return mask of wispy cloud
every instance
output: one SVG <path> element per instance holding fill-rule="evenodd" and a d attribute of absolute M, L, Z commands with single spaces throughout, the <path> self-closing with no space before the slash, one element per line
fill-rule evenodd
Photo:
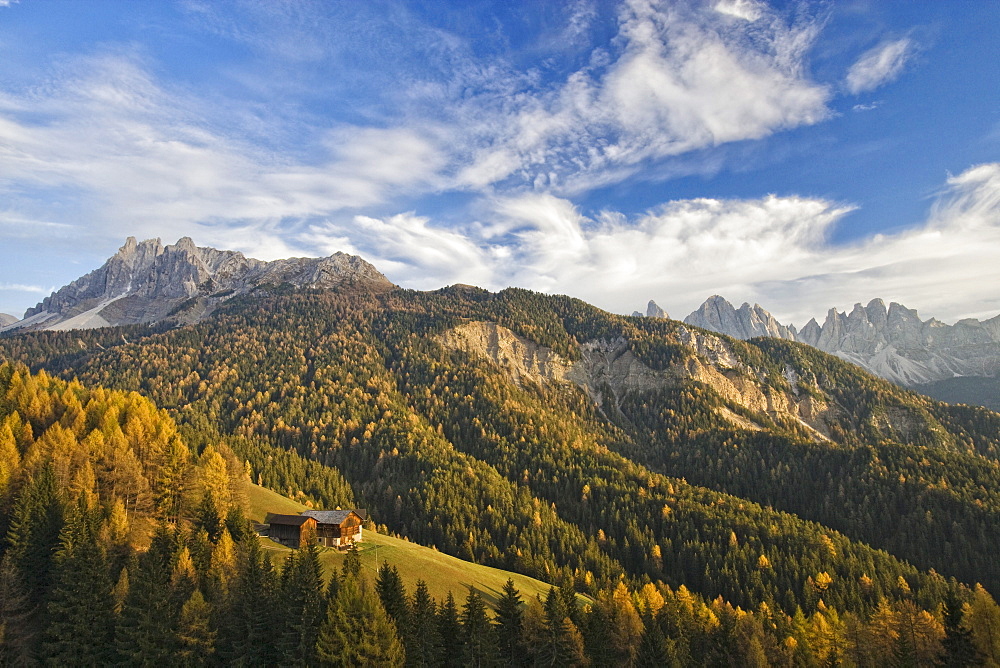
<path fill-rule="evenodd" d="M 543 190 L 570 193 L 627 177 L 643 162 L 679 155 L 696 149 L 766 136 L 780 130 L 815 123 L 828 117 L 829 91 L 806 76 L 806 56 L 818 32 L 819 24 L 813 20 L 792 22 L 757 2 L 721 2 L 714 7 L 635 0 L 622 5 L 615 53 L 604 53 L 588 67 L 571 74 L 559 85 L 527 93 L 491 107 L 485 99 L 472 101 L 489 120 L 471 143 L 477 147 L 458 173 L 458 182 L 476 188 L 511 180 Z"/>
<path fill-rule="evenodd" d="M 914 52 L 913 42 L 908 37 L 881 44 L 864 53 L 851 67 L 848 71 L 845 80 L 846 87 L 850 93 L 855 94 L 873 90 L 896 79 Z"/>
<path fill-rule="evenodd" d="M 30 285 L 15 283 L 0 283 L 0 290 L 33 293 L 48 295 L 55 289 L 50 287 L 48 288 L 36 285 Z"/>

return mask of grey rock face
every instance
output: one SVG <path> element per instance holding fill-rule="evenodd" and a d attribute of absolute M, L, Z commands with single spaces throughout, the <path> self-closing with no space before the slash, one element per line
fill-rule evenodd
<path fill-rule="evenodd" d="M 139 242 L 130 236 L 121 248 L 103 266 L 60 289 L 26 312 L 24 320 L 5 326 L 10 329 L 67 329 L 154 322 L 170 318 L 179 322 L 193 322 L 210 314 L 219 303 L 234 296 L 247 293 L 261 286 L 289 284 L 297 288 L 330 288 L 350 286 L 361 289 L 381 291 L 395 287 L 364 259 L 342 253 L 323 258 L 293 258 L 268 262 L 245 257 L 242 253 L 197 246 L 186 236 L 175 244 L 164 246 L 158 238 Z"/>
<path fill-rule="evenodd" d="M 20 320 L 15 316 L 4 313 L 0 313 L 0 327 L 8 326 Z"/>
<path fill-rule="evenodd" d="M 683 321 L 688 324 L 743 339 L 766 336 L 795 340 L 839 356 L 900 385 L 909 386 L 960 376 L 994 377 L 1000 372 L 1000 316 L 981 322 L 975 319 L 966 319 L 950 326 L 933 318 L 923 322 L 914 310 L 893 302 L 887 307 L 881 299 L 874 299 L 866 306 L 857 303 L 850 313 L 830 309 L 822 326 L 812 319 L 801 330 L 781 325 L 766 311 L 758 306 L 750 308 L 746 303 L 738 310 L 721 297 L 713 296 Z"/>
<path fill-rule="evenodd" d="M 686 317 L 684 323 L 722 333 L 741 339 L 746 339 L 763 336 L 795 340 L 795 336 L 790 329 L 782 325 L 768 312 L 756 304 L 752 307 L 746 302 L 737 310 L 726 299 L 714 294 L 700 308 Z"/>
<path fill-rule="evenodd" d="M 655 300 L 650 300 L 647 305 L 645 314 L 637 310 L 632 312 L 632 317 L 645 317 L 666 318 L 670 317 L 668 313 L 656 304 Z"/>
<path fill-rule="evenodd" d="M 652 299 L 647 303 L 646 317 L 669 318 L 669 314 L 660 307 Z"/>

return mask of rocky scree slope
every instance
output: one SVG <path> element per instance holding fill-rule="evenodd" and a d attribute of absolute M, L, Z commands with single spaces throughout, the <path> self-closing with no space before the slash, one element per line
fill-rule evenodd
<path fill-rule="evenodd" d="M 339 252 L 325 258 L 291 258 L 268 262 L 246 257 L 240 252 L 196 246 L 190 238 L 184 237 L 175 244 L 164 246 L 158 238 L 139 242 L 130 236 L 124 245 L 99 268 L 63 287 L 26 312 L 23 320 L 5 324 L 4 330 L 68 330 L 156 322 L 167 320 L 180 324 L 197 322 L 212 312 L 218 304 L 234 296 L 245 294 L 263 285 L 290 285 L 296 288 L 330 288 L 351 286 L 375 292 L 395 287 L 374 266 L 360 258 Z"/>

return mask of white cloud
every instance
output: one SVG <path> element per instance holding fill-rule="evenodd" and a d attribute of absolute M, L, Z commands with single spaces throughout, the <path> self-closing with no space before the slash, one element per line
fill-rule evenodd
<path fill-rule="evenodd" d="M 871 49 L 863 54 L 848 71 L 845 80 L 846 86 L 850 93 L 855 94 L 873 90 L 897 78 L 914 51 L 912 41 L 906 38 L 884 43 Z"/>
<path fill-rule="evenodd" d="M 4 282 L 0 284 L 0 290 L 7 291 L 12 291 L 34 293 L 48 295 L 53 291 L 53 288 L 47 288 L 36 285 L 29 285 L 17 283 L 10 283 Z"/>
<path fill-rule="evenodd" d="M 382 219 L 359 215 L 347 220 L 331 220 L 311 226 L 297 238 L 300 242 L 328 254 L 339 251 L 359 254 L 372 263 L 392 280 L 408 288 L 433 289 L 458 282 L 486 285 L 492 284 L 490 251 L 479 244 L 468 234 L 431 225 L 428 218 L 409 213 L 404 213 Z"/>
<path fill-rule="evenodd" d="M 746 200 L 693 199 L 669 202 L 633 220 L 617 212 L 604 212 L 590 219 L 566 200 L 547 194 L 528 194 L 491 200 L 487 222 L 458 231 L 438 229 L 426 219 L 409 214 L 385 220 L 362 219 L 356 229 L 336 224 L 317 231 L 339 241 L 370 243 L 367 256 L 405 287 L 432 287 L 455 282 L 473 283 L 496 290 L 511 285 L 576 296 L 612 311 L 628 313 L 652 298 L 680 318 L 696 308 L 709 295 L 718 293 L 735 302 L 759 302 L 784 322 L 801 325 L 833 306 L 842 308 L 877 297 L 900 302 L 946 321 L 966 317 L 991 317 L 1000 312 L 1000 299 L 994 287 L 1000 283 L 1000 263 L 996 263 L 996 249 L 1000 247 L 1000 162 L 977 166 L 949 179 L 922 225 L 899 233 L 877 235 L 845 246 L 829 242 L 830 231 L 853 207 L 815 198 L 770 196 Z"/>
<path fill-rule="evenodd" d="M 0 111 L 0 192 L 56 191 L 76 201 L 79 224 L 118 240 L 126 235 L 176 237 L 188 234 L 202 242 L 237 248 L 268 258 L 282 256 L 297 249 L 284 242 L 289 227 L 339 211 L 373 205 L 414 188 L 431 188 L 444 158 L 432 141 L 415 128 L 340 128 L 315 134 L 321 155 L 317 162 L 294 162 L 284 155 L 272 153 L 207 120 L 202 100 L 160 87 L 136 59 L 118 54 L 91 58 L 26 98 L 15 98 Z M 45 123 L 21 119 L 26 108 L 34 119 L 43 114 Z"/>
<path fill-rule="evenodd" d="M 639 164 L 730 142 L 764 137 L 782 129 L 811 124 L 827 118 L 829 91 L 806 76 L 806 56 L 819 31 L 816 21 L 790 23 L 761 4 L 747 1 L 718 3 L 714 10 L 697 5 L 633 0 L 621 8 L 616 55 L 604 65 L 592 65 L 570 75 L 557 87 L 505 97 L 506 102 L 493 108 L 481 97 L 461 105 L 487 114 L 488 123 L 470 128 L 475 148 L 456 180 L 473 188 L 510 179 L 567 194 L 628 176 Z"/>
<path fill-rule="evenodd" d="M 712 6 L 717 12 L 737 18 L 752 22 L 758 20 L 765 12 L 766 6 L 759 2 L 752 0 L 720 0 Z"/>

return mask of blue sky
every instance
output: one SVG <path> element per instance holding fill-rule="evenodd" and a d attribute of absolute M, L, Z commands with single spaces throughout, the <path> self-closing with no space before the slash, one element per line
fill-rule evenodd
<path fill-rule="evenodd" d="M 0 0 L 0 311 L 19 315 L 51 291 L 100 265 L 130 235 L 240 250 L 259 259 L 350 252 L 364 256 L 399 285 L 426 290 L 461 281 L 497 290 L 512 285 L 581 297 L 606 309 L 628 313 L 652 299 L 680 318 L 712 294 L 763 305 L 788 323 L 882 296 L 947 321 L 1000 314 L 1000 23 L 1000 2 L 763 2 L 754 0 L 503 2 L 412 2 Z"/>

